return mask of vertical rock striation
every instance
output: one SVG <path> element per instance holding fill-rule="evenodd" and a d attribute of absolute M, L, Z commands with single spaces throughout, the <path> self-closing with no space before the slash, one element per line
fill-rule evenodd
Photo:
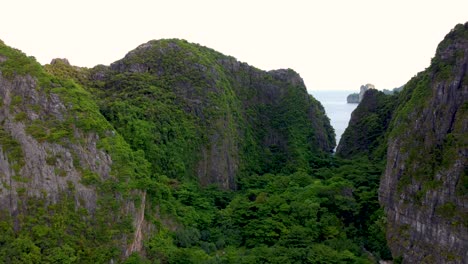
<path fill-rule="evenodd" d="M 179 224 L 160 219 L 160 200 L 171 199 L 171 183 L 175 186 L 196 180 L 203 186 L 215 184 L 224 189 L 235 189 L 237 180 L 241 177 L 270 172 L 291 172 L 307 169 L 315 157 L 328 154 L 335 146 L 333 131 L 322 105 L 307 93 L 302 77 L 292 70 L 262 71 L 205 47 L 179 40 L 160 40 L 143 44 L 109 67 L 100 65 L 92 69 L 74 67 L 65 59 L 57 59 L 43 67 L 32 58 L 0 42 L 0 235 L 0 262 L 25 262 L 30 258 L 38 262 L 63 263 L 66 259 L 82 263 L 120 262 L 134 253 L 145 251 L 143 243 L 155 229 Z M 19 254 L 13 248 L 24 245 L 26 254 Z M 168 210 L 165 214 L 177 213 Z"/>
<path fill-rule="evenodd" d="M 13 251 L 7 249 L 18 243 L 27 243 L 31 239 L 48 241 L 40 244 L 44 263 L 49 261 L 53 258 L 60 263 L 58 252 L 69 254 L 68 258 L 75 259 L 79 258 L 81 262 L 95 262 L 104 259 L 117 259 L 124 254 L 132 230 L 125 226 L 136 212 L 134 202 L 135 196 L 139 196 L 135 187 L 138 179 L 143 179 L 148 176 L 146 161 L 134 153 L 99 112 L 89 93 L 72 81 L 55 77 L 45 72 L 42 67 L 32 58 L 0 42 L 0 225 L 2 229 L 2 244 L 8 252 L 3 251 L 0 257 L 0 261 L 10 262 L 12 257 L 20 262 L 25 261 Z M 65 60 L 55 60 L 54 64 L 69 65 Z M 10 228 L 14 230 L 13 236 L 8 236 Z M 80 233 L 80 240 L 74 239 Z"/>
<path fill-rule="evenodd" d="M 468 263 L 468 187 L 467 170 L 468 144 L 467 140 L 468 128 L 468 79 L 467 75 L 468 57 L 468 23 L 464 25 L 457 25 L 440 44 L 429 68 L 414 78 L 405 86 L 400 98 L 401 102 L 396 112 L 389 137 L 386 169 L 380 185 L 380 202 L 384 205 L 388 223 L 387 238 L 394 257 L 402 257 L 404 263 Z"/>
<path fill-rule="evenodd" d="M 157 171 L 172 178 L 191 177 L 196 176 L 202 185 L 215 184 L 225 189 L 235 189 L 237 177 L 254 173 L 289 171 L 307 168 L 312 159 L 311 154 L 330 153 L 334 147 L 333 130 L 321 104 L 308 94 L 302 78 L 292 70 L 263 71 L 207 48 L 181 40 L 157 40 L 141 45 L 106 69 L 98 68 L 92 69 L 91 83 L 102 97 L 100 104 L 103 113 L 132 145 L 136 149 L 142 148 Z M 145 122 L 154 132 L 134 133 L 134 122 Z M 125 110 L 128 117 L 129 109 L 137 111 L 133 120 L 128 120 L 121 111 Z M 150 113 L 159 113 L 165 108 L 164 116 Z M 166 128 L 162 129 L 160 124 L 166 124 Z M 144 144 L 140 142 L 149 142 L 155 145 Z M 142 139 L 134 140 L 140 134 Z"/>
<path fill-rule="evenodd" d="M 64 122 L 67 111 L 66 107 L 57 94 L 47 94 L 40 90 L 37 78 L 30 75 L 15 75 L 11 78 L 6 78 L 0 69 L 0 117 L 2 142 L 0 150 L 0 175 L 2 176 L 0 184 L 0 208 L 7 209 L 12 216 L 18 214 L 18 203 L 21 195 L 43 198 L 53 203 L 58 202 L 61 193 L 69 191 L 70 185 L 74 186 L 75 198 L 77 203 L 91 211 L 95 211 L 97 195 L 93 187 L 82 185 L 81 180 L 81 173 L 77 168 L 76 164 L 89 169 L 90 171 L 99 175 L 104 179 L 109 177 L 112 162 L 110 156 L 96 147 L 99 137 L 93 133 L 83 133 L 78 130 L 73 131 L 74 137 L 82 142 L 81 144 L 63 144 L 33 137 L 31 134 L 45 132 L 36 130 L 48 129 L 44 127 L 33 127 L 29 124 L 38 124 L 48 118 L 53 119 L 59 122 Z"/>
<path fill-rule="evenodd" d="M 380 203 L 384 206 L 387 217 L 387 241 L 394 257 L 402 259 L 404 263 L 468 263 L 468 257 L 468 164 L 468 117 L 468 79 L 467 75 L 468 59 L 468 23 L 464 25 L 457 25 L 439 45 L 429 68 L 418 74 L 405 85 L 401 92 L 391 96 L 372 90 L 366 92 L 362 101 L 353 113 L 349 126 L 345 132 L 337 149 L 337 155 L 348 158 L 358 157 L 364 155 L 377 162 L 386 161 L 386 167 L 380 183 L 379 194 Z"/>

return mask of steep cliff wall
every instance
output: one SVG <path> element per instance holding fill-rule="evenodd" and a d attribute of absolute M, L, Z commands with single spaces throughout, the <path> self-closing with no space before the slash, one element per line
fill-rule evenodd
<path fill-rule="evenodd" d="M 144 43 L 108 68 L 101 66 L 91 70 L 91 85 L 101 98 L 100 106 L 103 114 L 131 144 L 134 149 L 142 149 L 157 172 L 173 178 L 196 177 L 203 185 L 216 184 L 226 189 L 236 189 L 236 177 L 253 173 L 280 172 L 291 172 L 300 169 L 307 169 L 313 154 L 329 153 L 334 148 L 333 130 L 321 104 L 308 94 L 302 79 L 293 70 L 262 71 L 205 47 L 179 40 L 161 40 Z"/>
<path fill-rule="evenodd" d="M 386 168 L 380 183 L 379 196 L 380 203 L 384 206 L 388 221 L 387 240 L 395 258 L 402 258 L 404 263 L 466 263 L 468 259 L 468 220 L 467 135 L 468 121 L 467 116 L 468 78 L 466 74 L 468 62 L 468 23 L 464 25 L 457 25 L 439 45 L 430 67 L 410 80 L 399 94 L 388 96 L 376 91 L 367 91 L 363 100 L 353 113 L 349 126 L 345 132 L 337 149 L 337 155 L 348 158 L 366 155 L 376 162 L 386 160 Z"/>
<path fill-rule="evenodd" d="M 387 166 L 380 185 L 380 201 L 384 205 L 388 222 L 388 241 L 394 256 L 401 256 L 405 263 L 468 263 L 468 220 L 467 158 L 468 154 L 467 141 L 468 124 L 467 113 L 468 87 L 467 67 L 468 63 L 468 23 L 464 25 L 457 25 L 440 44 L 429 68 L 414 78 L 406 85 L 401 95 L 402 102 L 395 113 L 388 143 Z"/>
<path fill-rule="evenodd" d="M 399 101 L 397 96 L 386 95 L 382 92 L 373 89 L 366 91 L 363 99 L 358 106 L 353 112 L 347 128 L 343 134 L 337 147 L 336 154 L 341 157 L 348 158 L 354 158 L 360 156 L 365 156 L 374 158 L 382 159 L 386 148 L 386 134 L 394 111 Z"/>
<path fill-rule="evenodd" d="M 127 251 L 127 243 L 132 243 L 132 220 L 137 211 L 134 201 L 142 192 L 135 190 L 139 180 L 149 176 L 148 164 L 141 155 L 135 154 L 99 112 L 89 93 L 73 82 L 57 78 L 45 73 L 40 65 L 34 60 L 0 42 L 0 242 L 0 262 L 17 263 L 61 262 L 69 259 L 81 262 L 99 262 L 112 259 L 116 260 Z"/>
<path fill-rule="evenodd" d="M 214 183 L 225 189 L 234 189 L 238 178 L 256 173 L 279 172 L 293 172 L 307 169 L 316 156 L 326 155 L 334 148 L 333 132 L 322 106 L 307 93 L 302 78 L 292 70 L 262 71 L 206 48 L 179 40 L 149 41 L 109 67 L 103 65 L 90 69 L 71 66 L 66 59 L 57 59 L 43 67 L 32 58 L 0 42 L 0 262 L 13 263 L 63 263 L 70 260 L 81 263 L 119 262 L 135 252 L 144 252 L 143 241 L 151 237 L 167 235 L 198 217 L 192 204 L 193 179 L 205 186 Z M 175 246 L 169 238 L 164 245 Z"/>

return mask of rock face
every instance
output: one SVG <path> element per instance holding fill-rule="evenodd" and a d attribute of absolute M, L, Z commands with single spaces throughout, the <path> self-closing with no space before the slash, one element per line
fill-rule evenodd
<path fill-rule="evenodd" d="M 359 103 L 363 100 L 365 92 L 370 89 L 375 89 L 375 85 L 371 84 L 367 83 L 369 84 L 363 85 L 360 87 L 360 91 L 359 93 L 355 93 L 348 95 L 347 99 L 347 103 Z"/>
<path fill-rule="evenodd" d="M 464 25 L 457 25 L 439 45 L 436 55 L 429 68 L 410 81 L 402 92 L 402 102 L 395 114 L 388 143 L 387 166 L 380 185 L 380 202 L 384 205 L 388 223 L 388 241 L 394 256 L 403 258 L 404 263 L 468 263 L 468 215 L 467 162 L 468 152 L 467 143 L 468 121 L 467 117 L 468 85 L 467 69 L 468 61 L 468 23 Z"/>
<path fill-rule="evenodd" d="M 166 207 L 161 209 L 161 200 L 170 199 L 170 185 L 197 181 L 203 185 L 215 184 L 224 189 L 236 189 L 236 180 L 254 173 L 305 171 L 315 156 L 330 152 L 334 147 L 334 132 L 321 104 L 307 93 L 302 78 L 292 70 L 262 71 L 205 47 L 178 40 L 149 41 L 109 67 L 100 65 L 90 70 L 70 65 L 66 59 L 54 59 L 50 64 L 43 67 L 32 58 L 0 42 L 0 263 L 33 262 L 62 263 L 69 259 L 82 263 L 120 262 L 136 251 L 144 251 L 143 242 L 155 226 L 176 229 L 176 220 L 161 218 L 161 211 L 170 217 L 177 214 Z"/>
<path fill-rule="evenodd" d="M 83 249 L 80 260 L 84 262 L 95 262 L 101 256 L 118 259 L 120 255 L 119 248 L 124 256 L 128 243 L 133 243 L 131 230 L 124 230 L 122 223 L 138 211 L 135 205 L 132 195 L 137 195 L 141 192 L 130 186 L 136 183 L 136 179 L 143 179 L 148 176 L 148 164 L 134 153 L 99 112 L 97 107 L 88 93 L 75 83 L 54 77 L 46 73 L 38 63 L 20 52 L 0 43 L 0 126 L 0 233 L 2 233 L 2 247 L 14 247 L 15 243 L 28 243 L 30 237 L 43 239 L 55 247 L 65 244 L 67 248 Z M 9 263 L 13 258 L 20 262 L 27 261 L 10 249 L 1 253 L 0 259 Z M 55 248 L 55 252 L 41 252 L 45 257 L 41 260 L 48 262 L 53 260 L 47 258 L 58 254 L 63 249 Z M 136 160 L 141 169 L 137 172 L 129 169 L 136 166 Z M 68 257 L 76 260 L 75 252 L 69 251 Z M 80 242 L 73 239 L 76 234 L 81 234 Z M 35 251 L 38 247 L 32 246 L 28 250 Z M 95 239 L 97 233 L 104 240 Z M 127 187 L 120 186 L 124 182 L 129 183 Z M 104 201 L 111 201 L 115 207 Z M 40 235 L 33 233 L 40 229 Z M 62 59 L 58 64 L 66 64 Z M 38 257 L 31 253 L 31 258 Z"/>
<path fill-rule="evenodd" d="M 401 92 L 403 90 L 404 86 L 400 86 L 402 87 L 398 87 L 391 89 L 393 90 L 383 89 L 383 93 L 387 94 L 388 95 L 393 95 L 393 94 Z"/>
<path fill-rule="evenodd" d="M 375 89 L 375 86 L 372 84 L 365 84 L 367 85 L 362 85 L 360 88 L 359 98 L 359 102 L 361 102 L 362 101 L 367 90 L 371 89 Z"/>
<path fill-rule="evenodd" d="M 347 103 L 353 103 L 358 104 L 360 102 L 359 99 L 359 94 L 357 93 L 353 93 L 347 96 Z"/>
<path fill-rule="evenodd" d="M 468 64 L 468 24 L 456 26 L 439 45 L 435 56 L 429 68 L 419 74 L 407 83 L 402 91 L 392 96 L 383 94 L 374 90 L 367 91 L 363 100 L 353 113 L 350 124 L 338 146 L 337 155 L 345 157 L 353 157 L 365 154 L 376 162 L 386 161 L 386 168 L 380 183 L 379 200 L 384 207 L 388 222 L 387 241 L 395 258 L 402 258 L 403 263 L 468 263 L 468 207 L 467 168 L 468 144 L 467 140 L 468 124 L 467 114 L 468 88 L 467 68 Z"/>
<path fill-rule="evenodd" d="M 382 159 L 382 154 L 385 150 L 385 135 L 389 126 L 392 116 L 394 110 L 397 105 L 398 101 L 396 96 L 387 95 L 375 89 L 368 89 L 365 93 L 362 101 L 353 112 L 348 126 L 340 140 L 336 153 L 339 157 L 352 158 L 359 156 L 366 156 L 370 157 L 377 156 Z M 379 150 L 379 154 L 375 153 Z"/>
<path fill-rule="evenodd" d="M 67 191 L 69 184 L 73 184 L 76 192 L 76 199 L 82 201 L 81 205 L 90 210 L 95 210 L 97 198 L 94 188 L 81 184 L 81 172 L 73 165 L 78 163 L 104 178 L 109 178 L 111 159 L 105 152 L 97 149 L 96 144 L 99 138 L 94 134 L 83 134 L 77 131 L 75 135 L 82 140 L 84 144 L 71 144 L 67 146 L 51 142 L 37 140 L 26 131 L 33 129 L 27 123 L 39 123 L 45 115 L 63 122 L 66 114 L 66 107 L 57 95 L 53 94 L 49 96 L 36 90 L 38 83 L 36 79 L 29 75 L 23 76 L 16 76 L 10 81 L 0 74 L 0 96 L 3 100 L 0 115 L 2 142 L 2 151 L 0 151 L 0 175 L 2 175 L 2 182 L 0 186 L 0 208 L 7 209 L 11 215 L 17 214 L 20 195 L 40 197 L 44 196 L 48 201 L 57 202 L 61 193 Z M 29 109 L 34 106 L 35 110 Z M 24 189 L 24 193 L 19 191 Z"/>
<path fill-rule="evenodd" d="M 468 121 L 467 117 L 468 83 L 467 71 L 468 59 L 468 23 L 464 25 L 457 25 L 439 45 L 430 67 L 409 81 L 400 92 L 392 96 L 372 90 L 366 92 L 362 101 L 353 113 L 349 127 L 345 132 L 337 149 L 337 155 L 348 158 L 364 155 L 378 162 L 386 160 L 386 168 L 380 184 L 379 195 L 380 203 L 384 206 L 388 224 L 387 239 L 394 257 L 403 259 L 403 263 L 468 263 L 468 205 L 467 170 L 468 144 L 467 139 Z"/>
<path fill-rule="evenodd" d="M 149 42 L 140 46 L 106 69 L 93 69 L 91 76 L 101 76 L 93 79 L 90 85 L 96 87 L 102 96 L 101 105 L 102 111 L 106 116 L 129 142 L 134 142 L 133 147 L 138 148 L 130 123 L 120 118 L 123 104 L 139 109 L 135 119 L 145 122 L 165 138 L 163 142 L 152 134 L 143 135 L 139 142 L 151 142 L 159 146 L 157 150 L 148 145 L 143 147 L 149 161 L 158 168 L 160 173 L 175 178 L 185 175 L 189 177 L 196 176 L 203 185 L 214 184 L 226 189 L 236 189 L 235 181 L 236 177 L 253 173 L 291 171 L 301 168 L 306 168 L 311 157 L 307 153 L 331 152 L 334 147 L 333 130 L 321 104 L 307 93 L 303 80 L 297 73 L 290 69 L 265 72 L 205 47 L 179 40 L 160 40 Z M 167 123 L 167 130 L 160 130 L 160 124 L 167 122 L 156 115 L 147 116 L 144 112 L 160 112 L 162 108 L 168 109 L 166 120 L 180 119 L 179 123 Z M 156 105 L 151 106 L 155 99 L 163 94 L 172 96 L 166 100 L 162 100 Z M 143 110 L 141 100 L 145 100 L 151 109 Z M 137 99 L 136 94 L 144 92 L 146 99 Z"/>
<path fill-rule="evenodd" d="M 56 58 L 52 60 L 50 64 L 52 65 L 61 64 L 68 65 L 66 66 L 71 66 L 70 61 L 69 63 L 68 59 L 64 58 Z"/>

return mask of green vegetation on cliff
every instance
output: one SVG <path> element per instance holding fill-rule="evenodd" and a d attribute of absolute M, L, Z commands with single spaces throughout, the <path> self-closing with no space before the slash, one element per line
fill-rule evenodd
<path fill-rule="evenodd" d="M 304 85 L 298 74 L 291 70 L 264 72 L 207 48 L 179 40 L 162 40 L 147 42 L 129 53 L 125 58 L 112 64 L 109 69 L 97 68 L 91 70 L 91 81 L 89 85 L 100 98 L 99 103 L 101 111 L 134 148 L 143 150 L 156 172 L 172 178 L 195 176 L 204 185 L 214 183 L 223 188 L 235 189 L 235 179 L 255 173 L 290 173 L 300 170 L 308 170 L 314 157 L 326 154 L 334 147 L 333 131 L 320 103 L 308 95 Z M 93 79 L 96 74 L 103 77 Z"/>
<path fill-rule="evenodd" d="M 343 134 L 337 149 L 337 155 L 341 157 L 350 158 L 364 156 L 375 160 L 383 161 L 385 157 L 385 152 L 387 147 L 386 142 L 388 137 L 387 132 L 395 109 L 400 101 L 400 97 L 398 95 L 388 95 L 374 89 L 366 90 L 363 99 L 353 113 L 348 127 Z"/>
<path fill-rule="evenodd" d="M 468 125 L 467 121 L 468 79 L 467 75 L 468 51 L 468 23 L 457 25 L 444 39 L 439 45 L 429 67 L 412 78 L 404 87 L 399 94 L 388 96 L 375 92 L 371 94 L 367 93 L 362 102 L 354 112 L 348 128 L 338 148 L 338 154 L 346 158 L 366 155 L 375 161 L 388 161 L 380 184 L 379 199 L 385 209 L 388 223 L 387 228 L 387 237 L 392 253 L 405 263 L 466 263 L 468 259 L 466 251 L 466 238 L 468 234 L 468 215 L 466 211 L 466 204 L 468 200 L 467 173 L 467 132 Z"/>
<path fill-rule="evenodd" d="M 0 144 L 7 157 L 18 164 L 18 170 L 26 178 L 36 177 L 26 174 L 20 159 L 25 138 L 47 150 L 43 164 L 30 166 L 50 166 L 53 173 L 42 178 L 71 179 L 74 172 L 78 175 L 79 182 L 68 181 L 66 189 L 28 190 L 31 183 L 21 183 L 12 189 L 19 198 L 18 207 L 5 207 L 0 215 L 0 262 L 21 263 L 173 263 L 370 263 L 391 257 L 385 243 L 384 220 L 377 201 L 377 187 L 382 167 L 365 159 L 350 161 L 333 158 L 330 153 L 334 146 L 334 134 L 321 104 L 307 93 L 301 78 L 292 69 L 265 72 L 204 47 L 178 40 L 162 40 L 144 44 L 110 67 L 100 66 L 90 69 L 73 67 L 63 60 L 57 60 L 43 68 L 32 59 L 1 45 L 0 56 L 8 58 L 0 66 L 0 70 L 8 79 L 32 77 L 36 94 L 15 94 L 11 103 L 1 105 L 11 110 L 12 115 L 3 116 Z M 25 137 L 12 134 L 12 125 L 24 124 Z M 84 152 L 92 152 L 93 145 L 99 151 L 91 161 Z M 98 168 L 104 164 L 110 165 L 109 175 Z M 96 196 L 95 201 L 82 193 L 86 191 Z"/>
<path fill-rule="evenodd" d="M 137 198 L 133 197 L 135 189 L 144 189 L 144 183 L 150 176 L 149 164 L 139 152 L 133 152 L 121 136 L 112 132 L 113 128 L 101 114 L 90 94 L 79 85 L 72 81 L 47 74 L 33 58 L 27 57 L 19 51 L 0 44 L 0 56 L 4 59 L 0 64 L 0 76 L 12 81 L 16 81 L 12 95 L 5 93 L 8 83 L 2 83 L 0 98 L 3 108 L 8 107 L 9 115 L 1 114 L 0 141 L 3 151 L 8 155 L 8 163 L 13 164 L 19 180 L 13 183 L 6 184 L 8 177 L 0 174 L 3 187 L 0 193 L 3 198 L 7 197 L 12 202 L 13 197 L 18 196 L 18 204 L 12 208 L 4 207 L 0 208 L 0 263 L 101 263 L 121 257 L 120 247 L 125 235 L 132 232 L 132 216 L 120 209 L 130 200 Z M 14 138 L 22 136 L 12 134 L 12 126 L 25 125 L 25 131 L 41 144 L 52 144 L 50 150 L 59 151 L 63 148 L 69 150 L 73 157 L 73 162 L 67 170 L 57 169 L 50 177 L 57 176 L 71 178 L 69 174 L 76 170 L 81 174 L 81 183 L 95 189 L 99 194 L 96 200 L 86 201 L 80 199 L 74 184 L 69 180 L 67 188 L 55 192 L 54 188 L 37 190 L 29 189 L 31 179 L 37 176 L 24 174 L 25 156 L 25 146 Z M 82 160 L 74 150 L 86 145 L 87 136 L 97 134 L 97 144 L 113 159 L 109 178 L 99 174 L 90 167 L 89 161 Z M 54 95 L 58 95 L 64 108 L 56 112 L 50 109 L 47 100 L 53 100 Z M 50 156 L 47 160 L 50 165 L 54 165 L 60 157 Z M 20 93 L 29 79 L 33 85 Z M 27 193 L 41 193 L 40 197 L 30 197 Z M 87 203 L 93 203 L 93 211 L 86 209 Z M 51 203 L 50 196 L 57 196 L 57 202 Z M 13 99 L 9 104 L 7 99 L 11 96 Z M 23 113 L 22 118 L 18 118 L 19 113 Z M 90 163 L 100 163 L 96 160 Z"/>

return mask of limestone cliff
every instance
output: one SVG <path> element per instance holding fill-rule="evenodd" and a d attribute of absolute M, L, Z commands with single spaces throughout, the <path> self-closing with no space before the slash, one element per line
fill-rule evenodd
<path fill-rule="evenodd" d="M 205 47 L 180 40 L 158 40 L 143 44 L 109 67 L 99 67 L 91 70 L 90 85 L 101 98 L 100 105 L 104 115 L 131 144 L 134 149 L 142 149 L 157 171 L 172 178 L 191 177 L 195 176 L 203 185 L 214 184 L 226 189 L 236 189 L 235 178 L 252 173 L 279 172 L 288 172 L 307 167 L 312 154 L 329 153 L 334 147 L 333 130 L 321 104 L 308 94 L 302 78 L 292 70 L 280 70 L 265 72 Z M 149 130 L 135 133 L 136 123 L 146 123 Z M 130 119 L 127 115 L 133 111 L 134 118 Z"/>
<path fill-rule="evenodd" d="M 468 263 L 468 209 L 467 168 L 468 144 L 467 139 L 468 121 L 467 117 L 468 83 L 467 71 L 468 59 L 468 23 L 464 25 L 457 25 L 439 45 L 429 68 L 417 75 L 406 84 L 401 92 L 391 96 L 372 90 L 366 92 L 363 100 L 353 113 L 350 124 L 338 146 L 337 154 L 344 157 L 354 157 L 365 155 L 377 162 L 386 161 L 386 167 L 380 183 L 379 196 L 380 203 L 384 206 L 388 224 L 387 239 L 394 257 L 406 263 Z"/>
<path fill-rule="evenodd" d="M 359 98 L 359 102 L 361 102 L 362 101 L 367 90 L 371 89 L 375 89 L 375 86 L 373 84 L 369 84 L 369 83 L 365 85 L 361 85 L 360 89 Z"/>
<path fill-rule="evenodd" d="M 398 102 L 398 97 L 385 94 L 375 89 L 370 89 L 365 92 L 363 99 L 356 109 L 352 113 L 348 126 L 340 140 L 336 153 L 339 157 L 352 158 L 359 156 L 364 156 L 382 159 L 382 155 L 385 150 L 385 135 L 389 126 L 393 113 Z"/>
<path fill-rule="evenodd" d="M 48 262 L 62 261 L 73 259 L 83 262 L 99 262 L 100 258 L 116 260 L 126 254 L 127 244 L 132 243 L 131 219 L 138 210 L 133 200 L 142 193 L 135 188 L 138 179 L 148 177 L 148 165 L 142 158 L 135 154 L 99 112 L 89 93 L 73 82 L 51 76 L 34 60 L 0 42 L 0 220 L 1 246 L 8 251 L 0 250 L 0 262 L 18 263 L 32 259 Z M 16 254 L 14 247 L 22 247 L 29 255 Z M 31 239 L 44 242 L 32 244 Z M 80 240 L 75 239 L 80 234 Z"/>
<path fill-rule="evenodd" d="M 468 152 L 467 143 L 468 121 L 467 117 L 468 83 L 467 71 L 468 59 L 468 23 L 464 25 L 457 25 L 438 46 L 436 54 L 429 68 L 411 80 L 402 91 L 401 102 L 394 116 L 388 143 L 387 164 L 380 186 L 380 201 L 385 208 L 388 222 L 388 242 L 395 257 L 402 257 L 404 263 L 468 263 L 468 220 L 467 162 Z"/>
<path fill-rule="evenodd" d="M 357 93 L 352 93 L 347 96 L 347 103 L 358 104 L 360 102 L 359 99 L 359 94 Z"/>
<path fill-rule="evenodd" d="M 369 84 L 369 83 L 365 85 L 361 85 L 359 93 L 353 93 L 347 96 L 347 103 L 359 103 L 362 101 L 367 90 L 371 89 L 375 89 L 375 87 L 373 84 Z"/>
<path fill-rule="evenodd" d="M 307 93 L 301 77 L 292 70 L 262 71 L 205 47 L 178 40 L 150 41 L 132 51 L 124 58 L 107 67 L 102 65 L 89 69 L 72 66 L 66 59 L 54 59 L 49 65 L 41 66 L 34 59 L 0 42 L 0 263 L 64 263 L 68 261 L 82 263 L 119 263 L 135 252 L 144 252 L 143 241 L 151 236 L 161 235 L 164 230 L 175 230 L 183 224 L 176 220 L 187 210 L 195 210 L 176 201 L 172 192 L 178 192 L 182 184 L 206 185 L 215 184 L 224 189 L 235 189 L 237 180 L 254 174 L 289 172 L 308 169 L 314 158 L 329 154 L 335 145 L 333 131 L 320 103 Z"/>

